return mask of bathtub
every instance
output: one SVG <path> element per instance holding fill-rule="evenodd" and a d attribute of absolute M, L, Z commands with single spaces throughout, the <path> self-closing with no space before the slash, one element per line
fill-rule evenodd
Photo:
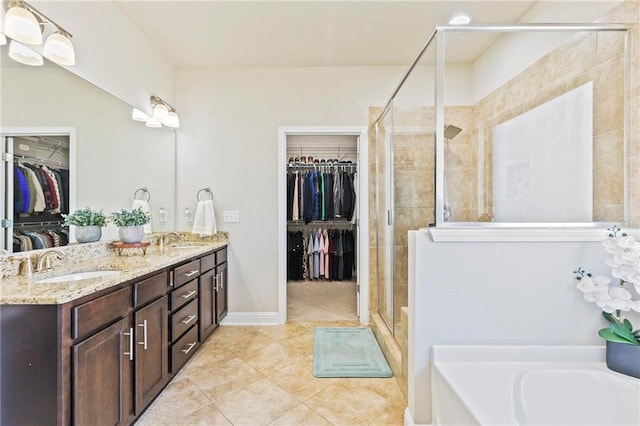
<path fill-rule="evenodd" d="M 640 380 L 608 370 L 604 362 L 604 347 L 555 346 L 551 347 L 449 346 L 433 347 L 432 383 L 433 425 L 640 425 Z"/>

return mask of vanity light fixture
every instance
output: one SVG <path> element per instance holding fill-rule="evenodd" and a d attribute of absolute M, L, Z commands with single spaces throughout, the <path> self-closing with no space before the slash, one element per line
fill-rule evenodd
<path fill-rule="evenodd" d="M 165 101 L 156 96 L 151 96 L 150 99 L 152 114 L 152 116 L 147 115 L 146 113 L 136 108 L 133 108 L 131 118 L 136 121 L 145 122 L 147 127 L 158 128 L 164 126 L 171 128 L 179 128 L 179 118 L 175 109 Z"/>
<path fill-rule="evenodd" d="M 153 112 L 153 117 L 159 121 L 165 126 L 171 128 L 179 128 L 179 118 L 176 109 L 158 96 L 151 96 L 150 100 Z"/>
<path fill-rule="evenodd" d="M 454 25 L 465 25 L 470 23 L 472 19 L 468 16 L 464 15 L 458 15 L 454 17 L 449 21 L 449 24 Z"/>
<path fill-rule="evenodd" d="M 33 45 L 39 45 L 43 43 L 43 34 L 46 24 L 52 25 L 56 29 L 46 40 L 43 47 L 43 55 L 55 63 L 68 66 L 75 65 L 75 51 L 71 42 L 72 34 L 35 8 L 23 0 L 5 0 L 4 5 L 6 10 L 3 33 L 13 41 Z M 10 55 L 11 58 L 19 62 L 29 65 L 42 65 L 42 63 L 23 62 Z"/>

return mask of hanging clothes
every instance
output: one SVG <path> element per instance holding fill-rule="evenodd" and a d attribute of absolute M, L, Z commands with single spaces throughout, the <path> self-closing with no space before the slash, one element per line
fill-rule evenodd
<path fill-rule="evenodd" d="M 342 169 L 338 166 L 320 170 L 290 171 L 287 176 L 287 221 L 303 221 L 307 224 L 313 221 L 332 221 L 338 219 L 349 221 L 355 220 L 357 199 L 356 188 L 357 183 L 356 172 Z"/>
<path fill-rule="evenodd" d="M 289 231 L 287 235 L 287 280 L 324 280 L 331 281 L 352 280 L 355 275 L 355 256 L 356 252 L 355 245 L 355 234 L 354 230 L 322 229 L 316 229 Z"/>

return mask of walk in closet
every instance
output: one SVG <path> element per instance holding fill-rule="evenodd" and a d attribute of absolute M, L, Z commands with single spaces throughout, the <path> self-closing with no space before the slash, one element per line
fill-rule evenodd
<path fill-rule="evenodd" d="M 286 148 L 287 238 L 287 317 L 291 320 L 326 320 L 357 319 L 358 311 L 357 283 L 358 167 L 358 137 L 351 135 L 288 135 Z"/>
<path fill-rule="evenodd" d="M 69 241 L 69 229 L 64 224 L 63 214 L 68 214 L 70 198 L 69 172 L 70 146 L 69 135 L 2 135 L 2 162 L 3 192 L 1 209 L 2 215 L 2 230 L 0 238 L 0 247 L 10 253 L 67 245 Z"/>

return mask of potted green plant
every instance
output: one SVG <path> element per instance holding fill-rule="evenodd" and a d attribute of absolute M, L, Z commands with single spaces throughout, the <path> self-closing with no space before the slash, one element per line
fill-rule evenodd
<path fill-rule="evenodd" d="M 142 210 L 140 207 L 136 209 L 128 210 L 120 210 L 111 214 L 111 220 L 115 225 L 119 227 L 119 236 L 121 242 L 128 243 L 137 243 L 141 242 L 144 235 L 144 230 L 143 226 L 151 221 L 151 214 Z"/>
<path fill-rule="evenodd" d="M 102 227 L 106 226 L 107 222 L 107 217 L 101 210 L 97 211 L 87 207 L 87 208 L 77 210 L 68 215 L 63 214 L 65 225 L 71 225 L 75 226 L 75 237 L 78 242 L 82 243 L 99 241 L 102 235 Z"/>
<path fill-rule="evenodd" d="M 632 288 L 640 295 L 640 245 L 634 237 L 622 232 L 616 225 L 608 229 L 610 235 L 602 242 L 610 256 L 605 259 L 605 263 L 613 269 L 611 275 L 619 281 L 615 283 L 604 275 L 593 276 L 580 267 L 574 273 L 578 282 L 577 287 L 583 294 L 583 298 L 587 301 L 595 303 L 602 311 L 603 318 L 609 323 L 609 327 L 599 330 L 599 336 L 606 340 L 606 361 L 609 369 L 640 379 L 640 329 L 634 329 L 630 320 L 623 317 L 623 313 L 631 314 L 631 311 L 640 312 L 640 299 L 634 300 L 632 294 L 627 288 Z"/>

